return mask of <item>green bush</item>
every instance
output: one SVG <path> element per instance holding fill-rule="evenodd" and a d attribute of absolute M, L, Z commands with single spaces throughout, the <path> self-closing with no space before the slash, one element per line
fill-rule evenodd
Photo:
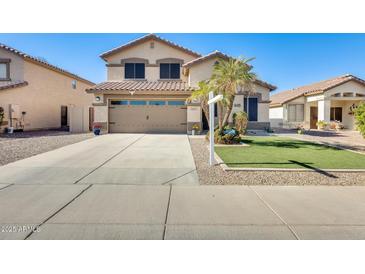
<path fill-rule="evenodd" d="M 365 138 L 365 103 L 362 103 L 356 108 L 354 113 L 356 122 L 357 129 L 358 129 L 364 138 Z"/>
<path fill-rule="evenodd" d="M 243 111 L 240 111 L 233 114 L 233 121 L 236 128 L 240 134 L 245 134 L 246 132 L 248 121 L 248 117 L 247 113 Z"/>
<path fill-rule="evenodd" d="M 1 106 L 0 109 L 0 128 L 2 124 L 5 116 L 4 110 Z"/>

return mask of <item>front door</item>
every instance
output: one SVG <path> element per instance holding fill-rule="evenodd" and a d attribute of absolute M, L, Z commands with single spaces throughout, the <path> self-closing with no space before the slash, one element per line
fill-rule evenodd
<path fill-rule="evenodd" d="M 318 107 L 310 107 L 310 129 L 317 129 L 318 115 Z"/>
<path fill-rule="evenodd" d="M 68 111 L 67 106 L 61 106 L 61 127 L 67 127 L 68 125 Z"/>

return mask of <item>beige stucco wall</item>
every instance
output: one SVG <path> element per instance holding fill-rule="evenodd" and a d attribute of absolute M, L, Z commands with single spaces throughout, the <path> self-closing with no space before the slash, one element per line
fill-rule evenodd
<path fill-rule="evenodd" d="M 146 79 L 150 81 L 154 81 L 159 80 L 159 66 L 155 66 L 157 61 L 161 59 L 170 58 L 174 58 L 181 59 L 185 63 L 192 60 L 196 58 L 196 57 L 157 41 L 153 41 L 154 43 L 154 48 L 149 47 L 152 41 L 147 41 L 135 46 L 116 53 L 106 58 L 108 64 L 121 64 L 122 59 L 134 58 L 138 58 L 147 59 L 149 64 L 146 65 L 145 74 Z M 108 81 L 124 80 L 124 67 L 107 67 L 107 77 Z M 182 81 L 187 81 L 186 77 L 182 75 L 182 68 L 180 69 Z"/>
<path fill-rule="evenodd" d="M 217 59 L 213 58 L 214 59 L 206 60 L 205 62 L 199 63 L 189 68 L 189 72 L 188 81 L 189 85 L 196 87 L 197 87 L 199 82 L 202 81 L 210 79 L 211 75 L 212 75 L 214 63 L 215 63 Z"/>
<path fill-rule="evenodd" d="M 282 127 L 283 125 L 283 107 L 273 107 L 275 108 L 270 108 L 269 110 L 270 126 L 273 127 Z"/>
<path fill-rule="evenodd" d="M 25 111 L 26 113 L 24 120 L 25 130 L 47 128 L 58 128 L 61 124 L 61 106 L 81 106 L 88 107 L 92 105 L 93 95 L 85 93 L 85 89 L 91 85 L 78 80 L 76 89 L 72 89 L 72 82 L 73 78 L 46 68 L 29 61 L 24 61 L 24 79 L 28 82 L 27 86 L 0 91 L 0 105 L 4 107 L 8 120 L 8 108 L 9 104 L 14 104 L 19 105 L 20 112 Z"/>
<path fill-rule="evenodd" d="M 0 47 L 0 59 L 11 59 L 10 66 L 10 77 L 12 81 L 20 80 L 24 80 L 24 59 L 4 49 L 1 49 Z"/>

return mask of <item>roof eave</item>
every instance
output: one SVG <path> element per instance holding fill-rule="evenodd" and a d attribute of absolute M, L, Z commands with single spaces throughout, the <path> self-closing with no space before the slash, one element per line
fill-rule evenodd
<path fill-rule="evenodd" d="M 2 90 L 6 90 L 15 88 L 27 86 L 28 84 L 28 82 L 26 81 L 23 82 L 14 84 L 7 86 L 5 86 L 1 87 L 0 85 L 0 91 Z"/>

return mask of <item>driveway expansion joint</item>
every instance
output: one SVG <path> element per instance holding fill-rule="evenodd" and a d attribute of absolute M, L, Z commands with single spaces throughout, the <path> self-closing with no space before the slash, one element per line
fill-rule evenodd
<path fill-rule="evenodd" d="M 197 171 L 196 167 L 195 169 L 189 171 L 183 174 L 168 180 L 168 181 L 165 182 L 160 185 L 165 185 L 170 183 L 175 180 L 179 179 L 195 171 Z"/>
<path fill-rule="evenodd" d="M 172 185 L 170 185 L 169 195 L 167 205 L 165 220 L 164 225 L 163 235 L 162 239 L 165 240 L 166 233 L 167 223 L 169 211 L 171 198 L 172 190 Z"/>
<path fill-rule="evenodd" d="M 267 208 L 273 212 L 281 221 L 284 225 L 286 225 L 289 230 L 290 230 L 294 237 L 298 240 L 300 240 L 299 236 L 298 235 L 292 227 L 276 212 L 270 205 L 267 201 L 265 201 L 263 197 L 254 189 L 250 186 L 248 186 L 257 196 L 264 204 Z"/>
<path fill-rule="evenodd" d="M 74 182 L 75 185 L 93 173 L 100 168 L 120 154 L 133 145 L 147 135 L 145 135 L 145 134 L 143 135 L 132 142 L 112 156 L 101 164 L 79 179 Z"/>
<path fill-rule="evenodd" d="M 14 185 L 13 183 L 8 185 L 7 185 L 1 188 L 0 189 L 1 190 L 2 190 Z"/>
<path fill-rule="evenodd" d="M 79 197 L 85 192 L 93 186 L 92 184 L 90 185 L 89 185 L 85 188 L 78 194 L 74 197 L 68 202 L 60 208 L 57 210 L 43 221 L 39 224 L 36 225 L 37 228 L 41 227 L 44 224 L 60 212 L 74 201 Z M 34 232 L 35 231 L 31 231 L 24 239 L 25 240 L 27 240 Z"/>

